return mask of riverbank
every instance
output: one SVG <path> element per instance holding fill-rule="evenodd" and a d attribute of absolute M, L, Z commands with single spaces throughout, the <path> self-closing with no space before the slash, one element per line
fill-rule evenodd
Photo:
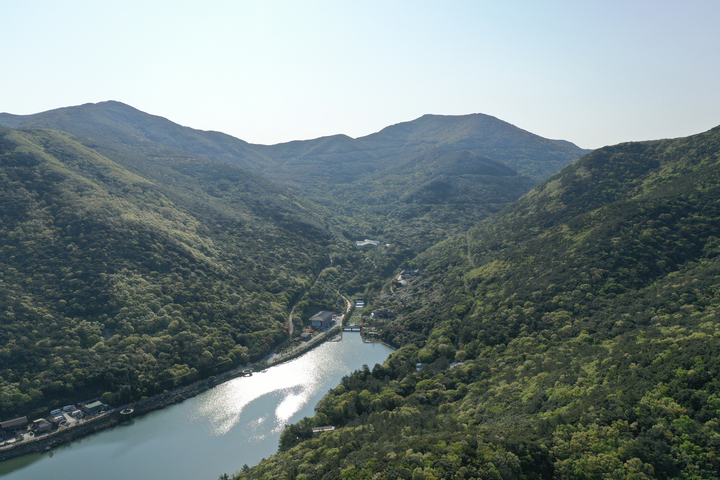
<path fill-rule="evenodd" d="M 343 332 L 343 341 L 337 342 L 333 331 L 331 336 L 299 357 L 223 383 L 198 395 L 143 415 L 136 415 L 129 423 L 122 423 L 44 452 L 20 456 L 0 463 L 0 480 L 20 480 L 48 478 L 55 480 L 125 480 L 129 478 L 152 478 L 156 480 L 176 480 L 180 478 L 216 478 L 224 472 L 231 474 L 246 464 L 252 466 L 277 452 L 279 439 L 285 426 L 315 415 L 315 407 L 329 390 L 340 384 L 343 378 L 366 364 L 372 369 L 376 363 L 382 364 L 393 350 L 379 344 L 365 344 L 357 332 Z"/>
<path fill-rule="evenodd" d="M 120 411 L 131 408 L 135 417 L 178 403 L 195 396 L 220 384 L 241 376 L 247 376 L 255 372 L 290 361 L 304 354 L 324 342 L 342 333 L 343 322 L 351 310 L 352 304 L 343 294 L 337 293 L 346 301 L 346 310 L 337 323 L 326 331 L 320 332 L 310 339 L 280 353 L 273 353 L 260 362 L 239 367 L 149 398 L 115 408 L 96 416 L 84 419 L 76 424 L 36 437 L 0 447 L 0 462 L 30 453 L 44 452 L 63 444 L 79 439 L 85 436 L 116 425 L 123 420 Z M 297 301 L 291 310 L 288 319 L 292 331 L 292 319 Z M 293 341 L 290 337 L 287 341 Z"/>
<path fill-rule="evenodd" d="M 248 376 L 248 370 L 255 372 L 290 361 L 302 355 L 341 332 L 342 325 L 338 324 L 324 332 L 320 333 L 307 342 L 304 342 L 289 350 L 280 354 L 274 354 L 266 360 L 258 363 L 243 366 L 146 399 L 118 407 L 93 417 L 84 419 L 75 425 L 67 427 L 33 438 L 26 438 L 22 441 L 13 444 L 0 447 L 0 461 L 6 460 L 27 454 L 45 452 L 60 445 L 76 440 L 88 435 L 116 425 L 122 422 L 120 413 L 123 409 L 130 408 L 134 409 L 133 418 L 184 401 L 220 384 L 241 376 Z"/>

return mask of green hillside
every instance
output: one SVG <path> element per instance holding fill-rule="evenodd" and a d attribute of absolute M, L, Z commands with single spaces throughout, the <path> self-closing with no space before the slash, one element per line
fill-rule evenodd
<path fill-rule="evenodd" d="M 403 347 L 384 365 L 353 373 L 323 399 L 314 416 L 283 431 L 279 453 L 235 478 L 433 478 L 712 479 L 720 473 L 720 228 L 720 127 L 703 134 L 681 139 L 623 144 L 594 151 L 535 188 L 518 202 L 468 232 L 436 245 L 413 261 L 425 269 L 423 276 L 379 300 L 400 314 L 378 325 L 385 340 Z M 309 428 L 327 424 L 342 427 L 313 438 Z"/>
<path fill-rule="evenodd" d="M 174 151 L 180 151 L 236 165 L 251 170 L 258 164 L 262 164 L 264 160 L 256 155 L 248 143 L 219 132 L 205 132 L 178 125 L 162 117 L 148 114 L 116 101 L 98 103 L 62 108 L 31 115 L 14 115 L 0 113 L 0 125 L 13 128 L 39 128 L 60 130 L 74 134 L 76 140 L 92 148 L 99 148 L 116 152 L 138 151 L 157 155 Z"/>
<path fill-rule="evenodd" d="M 71 133 L 77 141 L 134 170 L 145 171 L 148 158 L 191 155 L 237 165 L 286 186 L 327 209 L 328 220 L 351 241 L 369 234 L 396 245 L 405 253 L 394 252 L 392 262 L 414 255 L 455 233 L 463 231 L 517 199 L 540 181 L 587 152 L 568 142 L 544 139 L 488 115 L 443 116 L 431 115 L 388 127 L 375 134 L 356 139 L 340 135 L 268 146 L 251 144 L 218 132 L 206 132 L 179 126 L 164 118 L 150 115 L 118 102 L 102 102 L 24 116 L 0 114 L 0 126 L 56 129 Z M 500 168 L 488 168 L 489 162 Z"/>
<path fill-rule="evenodd" d="M 104 400 L 117 403 L 156 393 L 264 356 L 287 335 L 285 321 L 293 301 L 308 288 L 328 261 L 326 247 L 332 238 L 310 204 L 288 190 L 234 166 L 187 155 L 156 157 L 115 155 L 125 166 L 56 132 L 0 128 L 0 375 L 0 418 L 42 410 L 106 393 Z"/>
<path fill-rule="evenodd" d="M 274 180 L 289 186 L 337 213 L 341 229 L 349 237 L 359 237 L 365 232 L 371 232 L 389 242 L 406 246 L 413 252 L 418 253 L 453 234 L 461 232 L 511 203 L 535 185 L 588 151 L 566 142 L 545 139 L 490 116 L 476 114 L 460 116 L 426 115 L 418 119 L 388 127 L 374 134 L 355 139 L 341 135 L 269 146 L 255 146 L 256 150 L 277 167 L 263 173 Z"/>
<path fill-rule="evenodd" d="M 357 139 L 370 147 L 378 157 L 384 152 L 383 156 L 392 157 L 399 153 L 420 152 L 430 148 L 461 151 L 466 150 L 492 158 L 507 165 L 522 174 L 539 181 L 556 172 L 570 161 L 589 151 L 579 148 L 570 142 L 545 139 L 491 116 L 482 114 L 457 116 L 425 115 L 411 122 L 405 122 L 387 127 L 379 132 Z"/>
<path fill-rule="evenodd" d="M 196 211 L 232 218 L 238 215 L 232 202 L 222 199 L 238 170 L 225 179 L 225 171 L 213 160 L 242 167 L 264 177 L 251 176 L 242 189 L 264 199 L 260 203 L 283 209 L 284 201 L 278 183 L 290 187 L 299 195 L 294 200 L 301 208 L 284 210 L 289 225 L 309 223 L 318 226 L 318 218 L 333 233 L 328 252 L 335 265 L 320 277 L 296 311 L 305 315 L 318 308 L 334 308 L 338 288 L 349 294 L 364 292 L 368 300 L 374 299 L 386 278 L 402 264 L 436 243 L 466 230 L 514 201 L 543 179 L 586 152 L 568 142 L 544 139 L 487 115 L 444 116 L 430 115 L 386 128 L 375 134 L 356 139 L 341 135 L 269 146 L 254 145 L 218 132 L 205 132 L 184 127 L 115 101 L 71 107 L 25 116 L 0 114 L 0 125 L 60 130 L 73 139 L 134 173 L 152 180 L 168 198 Z M 373 251 L 358 251 L 353 242 L 367 238 L 378 240 L 387 245 Z"/>
<path fill-rule="evenodd" d="M 421 451 L 442 462 L 456 441 L 469 441 L 476 453 L 462 467 L 496 453 L 509 462 L 522 452 L 552 466 L 552 459 L 542 448 L 541 437 L 510 436 L 512 447 L 503 440 L 508 419 L 498 415 L 497 430 L 473 419 L 461 406 L 480 379 L 493 379 L 484 360 L 525 333 L 511 321 L 497 320 L 497 327 L 479 328 L 476 298 L 482 276 L 472 272 L 486 264 L 480 252 L 487 233 L 456 237 L 507 206 L 585 151 L 567 142 L 544 139 L 487 115 L 426 116 L 356 140 L 343 135 L 271 146 L 252 145 L 220 133 L 192 130 L 113 101 L 24 116 L 0 115 L 0 123 L 17 129 L 2 129 L 2 190 L 0 303 L 4 328 L 0 334 L 0 413 L 4 418 L 98 395 L 116 404 L 156 393 L 261 357 L 286 337 L 284 319 L 297 299 L 295 324 L 319 308 L 335 308 L 341 293 L 362 292 L 373 305 L 385 305 L 401 313 L 399 320 L 378 325 L 384 340 L 406 346 L 388 366 L 354 374 L 328 396 L 314 422 L 360 429 L 333 432 L 344 452 L 313 460 L 312 476 L 342 467 L 350 477 L 370 474 L 408 476 L 390 461 L 373 466 L 370 451 Z M 285 455 L 308 447 L 294 444 L 307 436 L 310 423 L 302 422 L 283 433 L 282 454 L 254 471 L 290 474 L 310 468 Z M 380 295 L 400 264 L 422 265 L 428 273 L 405 287 Z M 365 251 L 354 246 L 355 239 L 380 239 L 382 247 Z M 455 357 L 476 362 L 445 370 Z M 535 424 L 511 416 L 518 429 Z M 480 228 L 504 228 L 500 219 Z M 445 239 L 445 243 L 412 260 L 419 253 Z M 415 370 L 416 362 L 427 364 L 419 375 Z M 488 436 L 470 439 L 481 428 Z M 510 467 L 497 460 L 499 472 Z M 436 468 L 425 458 L 422 468 Z M 441 479 L 444 471 L 427 472 Z M 344 441 L 348 431 L 356 443 Z"/>

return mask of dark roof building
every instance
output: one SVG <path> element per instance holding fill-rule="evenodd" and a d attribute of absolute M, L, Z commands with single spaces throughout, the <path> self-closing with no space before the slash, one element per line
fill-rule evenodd
<path fill-rule="evenodd" d="M 27 425 L 28 421 L 26 416 L 25 416 L 5 421 L 0 423 L 0 432 L 7 433 L 14 432 L 21 429 Z"/>
<path fill-rule="evenodd" d="M 329 327 L 332 321 L 333 317 L 333 312 L 327 311 L 322 311 L 310 318 L 310 324 L 313 329 L 318 330 L 324 329 Z"/>
<path fill-rule="evenodd" d="M 422 269 L 418 268 L 414 268 L 410 269 L 406 269 L 402 270 L 398 277 L 399 282 L 400 281 L 405 280 L 422 275 L 423 271 Z"/>
<path fill-rule="evenodd" d="M 396 313 L 391 310 L 387 309 L 375 309 L 371 314 L 371 318 L 390 319 L 392 319 L 396 317 Z"/>
<path fill-rule="evenodd" d="M 33 422 L 32 428 L 35 432 L 40 433 L 46 432 L 52 429 L 52 424 L 46 420 L 44 419 L 38 419 Z"/>

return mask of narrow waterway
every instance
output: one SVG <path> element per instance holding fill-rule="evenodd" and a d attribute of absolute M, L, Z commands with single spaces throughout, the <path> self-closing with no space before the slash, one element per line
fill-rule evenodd
<path fill-rule="evenodd" d="M 345 332 L 343 342 L 326 342 L 301 357 L 252 376 L 233 379 L 183 403 L 136 418 L 129 424 L 115 427 L 62 446 L 46 453 L 28 455 L 0 463 L 0 476 L 4 480 L 32 480 L 36 479 L 71 480 L 123 480 L 131 478 L 161 480 L 196 479 L 216 480 L 221 473 L 233 473 L 246 464 L 251 466 L 276 452 L 280 433 L 284 425 L 314 414 L 314 407 L 326 392 L 338 384 L 342 377 L 366 364 L 372 368 L 375 363 L 382 363 L 393 350 L 383 345 L 362 343 L 359 333 Z"/>

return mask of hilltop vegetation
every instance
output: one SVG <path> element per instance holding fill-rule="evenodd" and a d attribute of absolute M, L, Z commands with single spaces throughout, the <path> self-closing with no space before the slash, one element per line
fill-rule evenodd
<path fill-rule="evenodd" d="M 134 170 L 157 168 L 153 158 L 180 156 L 202 157 L 236 165 L 284 185 L 327 209 L 327 221 L 348 240 L 357 240 L 365 235 L 376 236 L 406 251 L 407 255 L 394 255 L 401 260 L 417 254 L 454 233 L 462 232 L 517 199 L 540 181 L 587 152 L 567 142 L 544 139 L 488 115 L 444 116 L 430 115 L 388 127 L 374 134 L 356 139 L 340 135 L 268 146 L 251 144 L 218 132 L 205 132 L 179 126 L 163 118 L 146 114 L 119 102 L 101 102 L 25 116 L 0 114 L 0 124 L 17 128 L 51 128 L 71 133 L 77 141 Z"/>
<path fill-rule="evenodd" d="M 416 120 L 387 127 L 379 132 L 356 139 L 341 135 L 306 141 L 268 146 L 254 146 L 257 152 L 269 159 L 266 168 L 257 171 L 290 187 L 332 210 L 339 219 L 338 228 L 349 237 L 359 237 L 364 232 L 371 232 L 389 242 L 407 247 L 416 254 L 455 233 L 462 232 L 515 200 L 539 182 L 587 152 L 569 143 L 545 139 L 490 116 L 475 114 L 463 116 L 426 115 Z"/>
<path fill-rule="evenodd" d="M 56 132 L 0 129 L 0 359 L 0 411 L 3 418 L 103 394 L 105 402 L 118 403 L 152 394 L 264 356 L 286 336 L 285 319 L 293 301 L 312 284 L 315 276 L 327 262 L 325 248 L 332 237 L 308 204 L 290 192 L 239 168 L 222 163 L 185 156 L 158 158 L 138 174 Z"/>
<path fill-rule="evenodd" d="M 23 117 L 0 115 L 0 135 L 0 407 L 3 418 L 96 395 L 118 404 L 260 358 L 286 337 L 286 315 L 297 300 L 299 316 L 338 305 L 338 292 L 363 292 L 375 307 L 392 308 L 399 316 L 376 322 L 382 339 L 400 348 L 387 363 L 350 374 L 321 401 L 314 416 L 283 431 L 279 453 L 236 478 L 637 478 L 716 478 L 720 467 L 720 326 L 720 128 L 685 139 L 623 144 L 597 150 L 543 180 L 584 152 L 568 142 L 543 139 L 487 116 L 446 117 L 426 116 L 359 139 L 339 136 L 272 146 L 252 145 L 215 132 L 197 132 L 111 101 Z M 403 288 L 388 286 L 399 265 L 423 266 L 424 274 Z M 351 241 L 368 236 L 391 244 L 370 251 L 358 250 Z M 339 428 L 313 438 L 312 427 L 330 424 Z"/>
<path fill-rule="evenodd" d="M 402 347 L 385 365 L 353 373 L 323 399 L 314 418 L 304 420 L 283 432 L 279 453 L 235 478 L 568 478 L 586 479 L 615 478 L 717 478 L 720 470 L 720 357 L 720 127 L 703 134 L 676 140 L 624 144 L 595 151 L 547 180 L 500 214 L 428 250 L 414 261 L 426 267 L 423 278 L 378 300 L 401 314 L 383 325 L 383 338 Z M 343 427 L 313 438 L 309 427 L 326 424 Z"/>
<path fill-rule="evenodd" d="M 342 308 L 337 292 L 364 292 L 372 299 L 397 266 L 438 241 L 467 228 L 519 197 L 538 181 L 583 152 L 570 144 L 543 139 L 488 116 L 445 117 L 431 116 L 391 127 L 360 140 L 339 136 L 272 146 L 253 145 L 220 133 L 193 130 L 113 101 L 23 116 L 0 114 L 0 124 L 21 130 L 3 130 L 3 289 L 8 292 L 2 304 L 8 322 L 3 358 L 1 413 L 5 416 L 84 395 L 107 392 L 115 402 L 152 394 L 173 384 L 208 375 L 210 364 L 226 367 L 258 358 L 284 338 L 283 316 L 305 291 L 295 311 L 301 319 L 320 308 Z M 126 361 L 128 345 L 107 346 L 134 335 L 168 343 L 160 349 L 148 344 L 133 361 Z M 352 242 L 369 236 L 392 244 L 372 252 L 358 251 Z M 206 340 L 179 341 L 166 339 L 183 332 L 196 333 Z M 211 348 L 210 328 L 221 331 L 222 345 Z M 248 170 L 294 187 L 299 195 Z M 64 359 L 49 369 L 45 353 Z M 44 319 L 34 327 L 29 322 L 36 317 Z M 111 353 L 94 356 L 106 346 Z M 532 175 L 519 175 L 511 165 Z M 122 365 L 113 365 L 124 354 Z"/>

